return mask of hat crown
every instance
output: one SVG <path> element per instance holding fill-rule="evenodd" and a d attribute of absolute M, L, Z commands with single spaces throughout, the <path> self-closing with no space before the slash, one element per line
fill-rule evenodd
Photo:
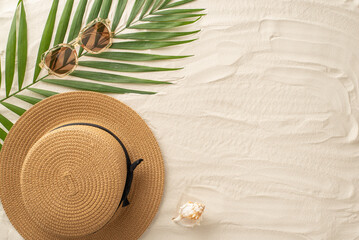
<path fill-rule="evenodd" d="M 67 237 L 85 236 L 97 231 L 107 224 L 118 209 L 125 184 L 127 171 L 126 158 L 123 150 L 117 141 L 109 134 L 103 130 L 87 126 L 67 126 L 49 132 L 40 138 L 31 148 L 27 155 L 22 167 L 20 184 L 24 203 L 26 209 L 33 219 L 44 231 L 57 235 Z"/>

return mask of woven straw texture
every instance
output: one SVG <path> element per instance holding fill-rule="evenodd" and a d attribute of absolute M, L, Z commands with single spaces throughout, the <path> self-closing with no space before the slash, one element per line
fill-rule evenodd
<path fill-rule="evenodd" d="M 106 95 L 90 92 L 72 92 L 57 95 L 44 100 L 27 111 L 16 123 L 8 134 L 0 155 L 0 197 L 4 208 L 11 222 L 25 239 L 34 240 L 64 239 L 115 240 L 138 239 L 147 228 L 157 212 L 163 192 L 164 182 L 164 167 L 160 149 L 150 129 L 137 113 L 117 100 Z M 57 127 L 72 122 L 85 122 L 100 125 L 115 133 L 125 145 L 132 162 L 143 157 L 143 162 L 136 168 L 129 197 L 130 205 L 124 208 L 118 206 L 126 179 L 126 161 L 122 148 L 114 138 L 104 131 L 90 126 L 70 126 L 50 131 Z"/>

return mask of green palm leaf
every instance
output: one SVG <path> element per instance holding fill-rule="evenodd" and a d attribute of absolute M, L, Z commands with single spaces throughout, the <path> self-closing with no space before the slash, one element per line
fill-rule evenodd
<path fill-rule="evenodd" d="M 62 14 L 58 25 L 57 30 L 55 37 L 54 44 L 55 45 L 62 43 L 64 40 L 65 36 L 68 26 L 71 13 L 74 1 L 75 0 L 67 0 L 67 1 Z"/>
<path fill-rule="evenodd" d="M 172 9 L 170 10 L 166 10 L 158 11 L 154 14 L 157 15 L 169 15 L 176 14 L 191 13 L 203 11 L 206 9 Z"/>
<path fill-rule="evenodd" d="M 86 56 L 88 56 L 113 60 L 126 61 L 151 61 L 162 60 L 177 59 L 184 58 L 192 56 L 193 55 L 180 56 L 162 55 L 148 54 L 144 53 L 128 52 L 102 52 L 104 53 L 96 54 L 90 54 Z"/>
<path fill-rule="evenodd" d="M 136 0 L 133 7 L 129 17 L 127 21 L 126 27 L 129 27 L 135 18 L 138 14 L 145 1 L 146 0 Z"/>
<path fill-rule="evenodd" d="M 33 105 L 41 101 L 43 99 L 36 98 L 29 96 L 17 94 L 17 95 L 14 96 L 19 99 L 24 101 Z"/>
<path fill-rule="evenodd" d="M 164 8 L 172 1 L 170 0 L 164 0 L 164 1 L 159 8 L 160 9 Z"/>
<path fill-rule="evenodd" d="M 112 2 L 112 0 L 104 0 L 102 5 L 100 14 L 99 14 L 102 19 L 107 19 L 111 6 Z"/>
<path fill-rule="evenodd" d="M 97 18 L 101 8 L 102 4 L 102 1 L 104 0 L 95 0 L 91 9 L 90 13 L 88 17 L 87 22 L 88 23 L 95 19 L 96 18 Z"/>
<path fill-rule="evenodd" d="M 0 123 L 8 130 L 10 130 L 13 125 L 13 123 L 1 114 L 0 115 Z"/>
<path fill-rule="evenodd" d="M 128 93 L 147 94 L 155 94 L 155 92 L 141 91 L 115 87 L 106 85 L 88 82 L 79 81 L 71 80 L 50 79 L 49 79 L 45 79 L 42 81 L 62 86 L 74 88 L 79 90 L 92 91 L 100 92 L 105 93 L 114 93 L 123 94 Z"/>
<path fill-rule="evenodd" d="M 41 60 L 41 55 L 49 48 L 53 33 L 53 31 L 55 23 L 56 16 L 59 0 L 54 0 L 47 19 L 43 33 L 38 51 L 37 57 L 35 65 L 35 69 L 34 73 L 33 82 L 35 82 L 40 73 L 41 69 L 39 65 L 39 64 Z"/>
<path fill-rule="evenodd" d="M 5 102 L 1 102 L 1 104 L 13 112 L 20 116 L 24 113 L 25 113 L 26 110 L 22 108 L 12 104 Z"/>
<path fill-rule="evenodd" d="M 107 85 L 105 83 L 120 84 L 172 84 L 168 81 L 160 81 L 136 77 L 136 73 L 171 71 L 183 69 L 179 67 L 172 68 L 129 63 L 125 62 L 140 62 L 157 61 L 158 64 L 169 60 L 189 57 L 193 55 L 173 55 L 155 54 L 157 49 L 189 43 L 197 39 L 182 39 L 190 35 L 197 34 L 200 30 L 176 31 L 175 28 L 193 24 L 203 16 L 203 9 L 182 9 L 177 7 L 194 0 L 136 0 L 129 6 L 128 0 L 117 0 L 115 4 L 110 0 L 94 0 L 92 6 L 88 6 L 88 0 L 79 0 L 76 10 L 72 19 L 71 18 L 74 0 L 66 0 L 65 6 L 62 12 L 58 12 L 59 0 L 53 0 L 44 28 L 37 54 L 35 69 L 32 83 L 22 87 L 25 77 L 27 54 L 27 25 L 24 4 L 20 0 L 9 33 L 5 59 L 5 81 L 6 97 L 0 100 L 1 105 L 20 117 L 27 109 L 4 101 L 13 96 L 32 105 L 36 104 L 44 98 L 59 94 L 57 92 L 36 88 L 35 84 L 40 81 L 47 83 L 79 90 L 123 94 L 130 93 L 151 95 L 156 92 L 131 89 Z M 68 34 L 67 43 L 76 39 L 82 27 L 99 16 L 105 19 L 110 15 L 112 5 L 116 5 L 111 30 L 114 31 L 119 27 L 125 8 L 131 6 L 129 17 L 114 35 L 114 42 L 111 46 L 111 50 L 97 54 L 82 53 L 84 50 L 80 47 L 78 53 L 79 59 L 86 54 L 87 60 L 80 59 L 78 68 L 69 76 L 77 80 L 67 79 L 52 79 L 45 76 L 39 79 L 40 71 L 39 63 L 43 53 L 49 49 L 54 34 L 54 45 L 64 42 L 64 37 Z M 4 128 L 0 127 L 0 139 L 4 140 L 7 134 L 5 130 L 10 130 L 13 124 L 8 118 L 0 114 L 0 122 Z M 14 92 L 12 88 L 15 69 L 16 56 L 18 64 L 19 90 Z M 21 93 L 25 89 L 42 97 L 27 96 Z M 131 76 L 122 75 L 121 73 L 132 72 Z M 59 23 L 55 25 L 57 16 L 59 16 Z M 85 11 L 89 9 L 89 14 L 85 17 Z M 150 50 L 155 52 L 141 52 L 144 50 Z M 104 72 L 100 70 L 110 71 L 115 73 Z M 179 37 L 183 38 L 180 40 L 173 40 Z M 122 49 L 127 51 L 118 51 Z M 100 59 L 104 61 L 96 61 Z"/>
<path fill-rule="evenodd" d="M 16 44 L 16 20 L 19 7 L 20 6 L 18 6 L 13 18 L 11 25 L 6 49 L 5 62 L 5 80 L 6 92 L 6 96 L 9 96 L 10 91 L 12 87 L 15 69 L 15 64 Z"/>
<path fill-rule="evenodd" d="M 185 32 L 140 32 L 124 34 L 120 34 L 115 36 L 116 38 L 123 39 L 145 40 L 165 40 L 177 37 L 191 35 L 199 32 L 199 30 L 195 31 Z"/>
<path fill-rule="evenodd" d="M 127 0 L 118 0 L 118 2 L 112 24 L 111 31 L 114 32 L 116 28 L 117 28 L 124 11 L 127 3 Z"/>
<path fill-rule="evenodd" d="M 162 2 L 162 0 L 155 0 L 155 1 L 150 12 L 150 14 L 153 14 L 158 8 L 161 4 Z"/>
<path fill-rule="evenodd" d="M 171 8 L 179 6 L 195 1 L 196 0 L 180 0 L 182 1 L 178 1 L 170 4 L 165 5 L 163 8 Z"/>
<path fill-rule="evenodd" d="M 5 140 L 5 138 L 7 135 L 7 134 L 1 127 L 0 130 L 0 139 Z"/>
<path fill-rule="evenodd" d="M 122 63 L 113 62 L 93 61 L 79 61 L 79 66 L 83 66 L 93 68 L 107 70 L 121 72 L 146 72 L 167 71 L 172 71 L 182 69 L 180 68 L 168 68 L 152 67 L 139 65 Z"/>
<path fill-rule="evenodd" d="M 193 40 L 175 41 L 132 41 L 126 42 L 114 43 L 111 47 L 111 48 L 116 49 L 138 50 L 142 50 L 153 49 L 161 48 L 171 46 L 183 44 L 185 44 L 197 40 L 195 39 L 191 39 Z"/>
<path fill-rule="evenodd" d="M 72 40 L 76 38 L 80 31 L 83 19 L 84 14 L 86 9 L 87 1 L 89 0 L 80 0 L 80 1 L 76 10 L 69 33 L 67 42 L 71 42 Z"/>
<path fill-rule="evenodd" d="M 197 18 L 196 20 L 191 21 L 187 21 L 169 22 L 161 22 L 145 23 L 134 25 L 128 28 L 133 29 L 169 29 L 173 28 L 187 25 L 192 24 L 199 20 L 201 18 Z"/>
<path fill-rule="evenodd" d="M 18 89 L 20 90 L 22 87 L 25 76 L 26 67 L 27 61 L 27 25 L 25 9 L 22 1 L 20 4 L 20 20 L 19 25 L 18 42 L 17 46 L 18 50 L 17 52 L 18 66 Z"/>
<path fill-rule="evenodd" d="M 36 93 L 41 95 L 45 97 L 49 97 L 60 93 L 57 92 L 46 90 L 35 88 L 28 88 L 28 90 L 29 90 Z"/>
<path fill-rule="evenodd" d="M 141 20 L 144 16 L 148 11 L 152 5 L 154 0 L 148 0 L 146 1 L 141 13 L 140 18 Z"/>
<path fill-rule="evenodd" d="M 74 71 L 71 75 L 79 78 L 83 78 L 91 80 L 98 81 L 116 83 L 130 83 L 151 84 L 170 84 L 169 82 L 163 81 L 157 81 L 145 79 L 136 78 L 127 76 L 112 74 L 107 73 L 103 73 L 88 71 L 84 71 L 76 70 L 78 71 Z"/>
<path fill-rule="evenodd" d="M 142 19 L 143 21 L 152 22 L 165 22 L 179 20 L 187 18 L 191 18 L 204 16 L 206 14 L 174 14 L 172 15 L 161 15 L 157 16 L 149 17 Z"/>

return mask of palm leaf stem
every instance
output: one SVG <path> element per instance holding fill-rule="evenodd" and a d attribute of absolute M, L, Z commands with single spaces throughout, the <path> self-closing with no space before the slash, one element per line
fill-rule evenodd
<path fill-rule="evenodd" d="M 31 86 L 47 77 L 48 76 L 49 76 L 48 74 L 43 77 L 34 82 L 33 82 L 25 87 L 19 90 L 4 98 L 0 100 L 0 102 L 2 102 L 19 93 L 25 89 L 26 89 Z"/>

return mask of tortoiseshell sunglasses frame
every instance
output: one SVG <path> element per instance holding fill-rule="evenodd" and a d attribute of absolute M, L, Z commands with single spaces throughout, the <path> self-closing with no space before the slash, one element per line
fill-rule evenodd
<path fill-rule="evenodd" d="M 48 71 L 49 75 L 54 75 L 58 77 L 64 77 L 70 74 L 75 70 L 78 65 L 78 57 L 76 49 L 75 50 L 76 46 L 82 46 L 83 44 L 81 39 L 85 31 L 87 30 L 97 23 L 103 23 L 107 28 L 110 34 L 109 42 L 106 47 L 105 47 L 99 51 L 95 52 L 85 47 L 83 47 L 86 51 L 92 54 L 97 54 L 101 53 L 105 51 L 109 48 L 111 47 L 114 34 L 111 30 L 110 23 L 111 23 L 109 19 L 95 18 L 97 19 L 95 19 L 89 23 L 83 28 L 75 39 L 68 43 L 62 43 L 55 46 L 51 48 L 42 54 L 41 58 L 41 62 L 39 64 L 40 68 L 44 69 Z M 66 47 L 71 48 L 75 55 L 75 66 L 69 71 L 63 74 L 59 74 L 55 72 L 51 69 L 45 64 L 45 59 L 47 55 L 51 52 L 60 48 L 62 47 Z"/>

